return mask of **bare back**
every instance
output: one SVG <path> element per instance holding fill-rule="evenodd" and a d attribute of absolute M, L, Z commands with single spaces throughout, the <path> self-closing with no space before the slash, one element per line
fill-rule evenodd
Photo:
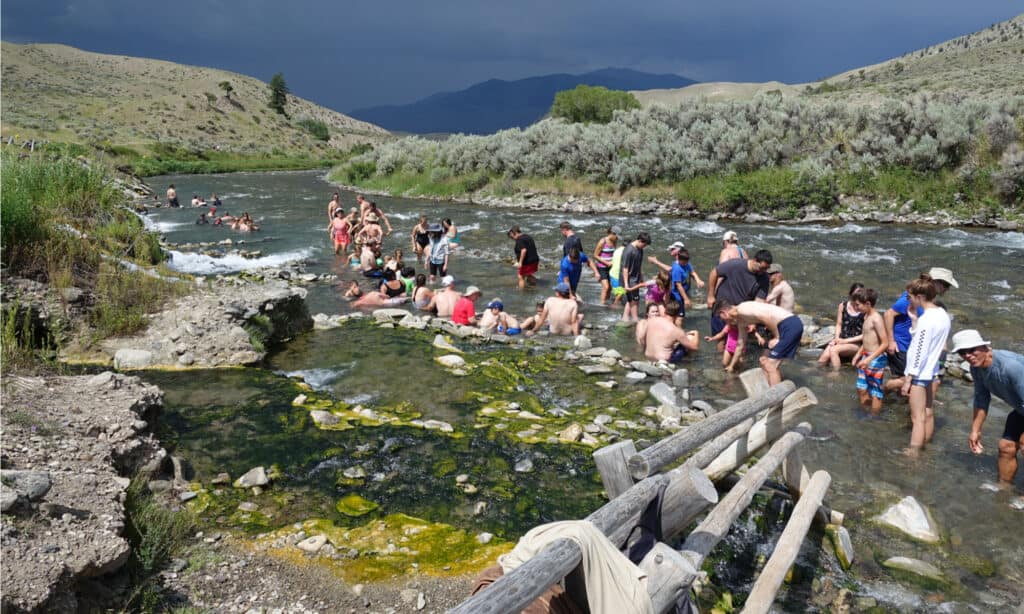
<path fill-rule="evenodd" d="M 573 299 L 557 297 L 550 297 L 545 300 L 545 304 L 544 308 L 547 314 L 547 319 L 550 325 L 550 333 L 558 335 L 570 335 L 574 334 L 574 326 L 576 319 L 578 308 L 577 302 Z"/>
<path fill-rule="evenodd" d="M 435 295 L 434 299 L 438 317 L 451 317 L 455 305 L 462 296 L 460 292 L 449 290 L 445 290 Z"/>
<path fill-rule="evenodd" d="M 768 303 L 756 301 L 746 301 L 737 305 L 737 314 L 743 325 L 752 324 L 759 324 L 767 326 L 777 333 L 778 324 L 782 321 L 792 316 L 791 312 L 776 305 Z"/>

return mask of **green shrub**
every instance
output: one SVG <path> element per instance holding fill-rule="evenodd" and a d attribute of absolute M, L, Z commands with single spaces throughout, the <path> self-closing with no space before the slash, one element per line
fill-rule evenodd
<path fill-rule="evenodd" d="M 126 567 L 131 581 L 132 591 L 123 605 L 125 611 L 155 612 L 161 610 L 163 598 L 159 575 L 173 556 L 182 550 L 194 526 L 193 520 L 189 512 L 174 512 L 163 506 L 147 493 L 142 479 L 135 479 L 128 489 L 125 504 L 127 520 L 126 534 L 132 546 L 132 554 Z"/>
<path fill-rule="evenodd" d="M 614 90 L 599 86 L 595 87 L 581 84 L 572 90 L 567 90 L 556 93 L 550 112 L 552 117 L 563 118 L 575 123 L 579 122 L 588 123 L 594 122 L 603 124 L 611 121 L 614 111 L 623 110 L 640 109 L 640 102 L 629 92 Z"/>
<path fill-rule="evenodd" d="M 344 169 L 343 174 L 347 183 L 352 184 L 356 184 L 373 176 L 377 171 L 377 166 L 375 162 L 371 161 L 364 162 L 354 161 Z"/>
<path fill-rule="evenodd" d="M 330 133 L 327 124 L 321 121 L 305 118 L 296 122 L 299 126 L 303 128 L 315 138 L 322 141 L 329 141 L 330 137 Z"/>

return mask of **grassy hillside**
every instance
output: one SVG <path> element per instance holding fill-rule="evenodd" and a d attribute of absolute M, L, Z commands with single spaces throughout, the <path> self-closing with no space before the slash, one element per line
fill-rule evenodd
<path fill-rule="evenodd" d="M 283 156 L 328 159 L 359 144 L 376 143 L 388 138 L 386 130 L 289 95 L 287 109 L 290 120 L 267 107 L 268 85 L 257 79 L 222 70 L 182 65 L 158 60 L 92 53 L 61 45 L 20 45 L 2 42 L 3 111 L 0 133 L 6 136 L 88 144 L 129 155 L 152 153 L 155 144 L 186 151 L 216 151 L 243 156 Z M 329 136 L 326 142 L 312 133 L 308 119 L 325 125 Z M 233 90 L 227 96 L 219 83 L 228 82 Z"/>
<path fill-rule="evenodd" d="M 824 101 L 875 104 L 887 98 L 905 98 L 912 94 L 925 92 L 934 94 L 959 96 L 980 101 L 998 101 L 1024 92 L 1024 13 L 981 31 L 966 35 L 876 64 L 850 70 L 814 83 L 790 85 L 777 82 L 755 83 L 712 82 L 693 85 L 684 88 L 633 92 L 644 107 L 656 104 L 666 106 L 699 99 L 713 101 L 748 100 L 758 94 L 774 90 L 781 92 L 784 96 L 807 95 Z"/>

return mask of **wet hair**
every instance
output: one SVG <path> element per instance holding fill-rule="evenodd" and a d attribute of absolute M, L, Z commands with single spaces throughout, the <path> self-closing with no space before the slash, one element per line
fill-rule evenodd
<path fill-rule="evenodd" d="M 645 310 L 646 315 L 650 316 L 652 311 L 658 311 L 661 305 L 656 303 L 649 303 L 646 307 L 646 312 Z"/>
<path fill-rule="evenodd" d="M 396 277 L 394 270 L 390 269 L 385 269 L 383 272 L 383 278 L 387 281 L 395 281 Z"/>
<path fill-rule="evenodd" d="M 416 275 L 415 282 L 415 287 L 425 286 L 427 282 L 426 274 L 421 273 Z"/>
<path fill-rule="evenodd" d="M 928 274 L 922 273 L 919 278 L 912 281 L 907 285 L 907 291 L 909 295 L 917 295 L 924 296 L 926 300 L 931 301 L 938 295 L 932 278 Z"/>
<path fill-rule="evenodd" d="M 848 296 L 852 298 L 855 292 L 858 290 L 865 288 L 865 285 L 859 282 L 854 282 L 850 287 L 848 294 Z"/>
<path fill-rule="evenodd" d="M 562 230 L 571 230 L 573 229 L 572 224 L 567 221 L 564 221 L 560 224 L 559 228 Z"/>
<path fill-rule="evenodd" d="M 658 286 L 663 290 L 667 291 L 671 284 L 671 278 L 668 272 L 664 271 L 660 271 L 657 276 L 655 281 Z"/>
<path fill-rule="evenodd" d="M 394 256 L 396 259 L 400 259 L 404 254 L 400 248 L 396 248 L 394 252 Z"/>
<path fill-rule="evenodd" d="M 673 318 L 679 315 L 680 309 L 680 303 L 673 299 L 669 299 L 664 302 L 665 314 L 669 317 Z"/>
<path fill-rule="evenodd" d="M 536 308 L 543 308 L 545 305 L 545 301 L 537 301 L 535 305 Z"/>
<path fill-rule="evenodd" d="M 510 238 L 513 235 L 517 234 L 521 234 L 522 230 L 521 232 L 520 226 L 516 225 L 514 225 L 508 230 L 507 234 Z"/>
<path fill-rule="evenodd" d="M 734 305 L 730 301 L 726 299 L 722 299 L 717 302 L 715 306 L 715 313 L 716 315 L 724 311 L 731 309 Z"/>
<path fill-rule="evenodd" d="M 763 249 L 756 252 L 753 259 L 758 262 L 766 264 L 771 265 L 773 261 L 772 255 L 770 251 L 765 249 Z"/>
<path fill-rule="evenodd" d="M 877 291 L 871 288 L 864 288 L 861 283 L 861 287 L 851 292 L 850 299 L 859 303 L 868 304 L 873 307 L 877 304 L 878 296 Z"/>
<path fill-rule="evenodd" d="M 651 237 L 646 231 L 638 233 L 636 240 L 643 242 L 646 246 L 651 244 Z"/>
<path fill-rule="evenodd" d="M 580 260 L 580 252 L 577 247 L 573 247 L 569 249 L 568 256 L 570 261 L 577 262 Z"/>
<path fill-rule="evenodd" d="M 407 279 L 416 276 L 415 268 L 411 266 L 404 266 L 401 270 L 402 277 Z"/>
<path fill-rule="evenodd" d="M 688 249 L 684 247 L 679 249 L 676 254 L 677 260 L 682 261 L 688 261 L 690 257 L 689 254 Z"/>
<path fill-rule="evenodd" d="M 452 220 L 449 218 L 444 218 L 442 221 L 443 224 L 449 226 L 453 225 L 452 224 Z"/>

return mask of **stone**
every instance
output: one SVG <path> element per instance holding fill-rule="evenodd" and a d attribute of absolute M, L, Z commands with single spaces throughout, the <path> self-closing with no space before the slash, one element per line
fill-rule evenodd
<path fill-rule="evenodd" d="M 898 503 L 893 505 L 882 514 L 874 518 L 877 522 L 897 529 L 914 538 L 927 543 L 938 543 L 940 538 L 936 524 L 929 511 L 912 496 L 907 496 Z"/>
<path fill-rule="evenodd" d="M 703 413 L 705 417 L 708 417 L 715 414 L 718 410 L 709 403 L 705 401 L 701 400 L 693 400 L 691 403 L 692 408 L 699 411 Z"/>
<path fill-rule="evenodd" d="M 329 426 L 338 424 L 340 422 L 340 418 L 330 412 L 322 410 L 312 410 L 309 415 L 317 425 Z"/>
<path fill-rule="evenodd" d="M 587 337 L 583 335 L 578 335 L 573 342 L 573 347 L 578 350 L 588 350 L 592 348 L 592 344 L 591 340 Z"/>
<path fill-rule="evenodd" d="M 122 348 L 115 353 L 114 360 L 114 368 L 119 370 L 130 369 L 141 369 L 149 367 L 153 363 L 154 357 L 152 352 L 145 350 Z"/>
<path fill-rule="evenodd" d="M 486 501 L 479 501 L 475 504 L 473 513 L 477 516 L 482 515 L 486 510 L 488 505 Z"/>
<path fill-rule="evenodd" d="M 350 479 L 362 479 L 366 477 L 366 471 L 360 466 L 347 467 L 343 472 L 343 477 Z"/>
<path fill-rule="evenodd" d="M 633 361 L 628 364 L 633 370 L 641 372 L 653 377 L 659 377 L 665 374 L 664 370 L 660 367 L 650 362 L 644 361 Z"/>
<path fill-rule="evenodd" d="M 32 501 L 42 498 L 51 488 L 51 481 L 49 473 L 45 471 L 29 470 L 0 470 L 0 480 L 15 491 L 17 495 Z"/>
<path fill-rule="evenodd" d="M 407 310 L 390 308 L 383 309 L 378 309 L 372 312 L 372 316 L 379 322 L 396 321 L 394 322 L 400 321 L 405 317 L 414 315 Z"/>
<path fill-rule="evenodd" d="M 825 348 L 834 339 L 835 333 L 835 326 L 827 326 L 810 336 L 810 346 L 814 348 Z"/>
<path fill-rule="evenodd" d="M 19 497 L 18 493 L 14 489 L 9 487 L 5 484 L 0 483 L 0 511 L 6 512 L 12 508 L 17 502 Z"/>
<path fill-rule="evenodd" d="M 427 326 L 426 322 L 418 317 L 410 315 L 404 318 L 399 322 L 399 326 L 403 328 L 418 330 L 424 330 Z"/>
<path fill-rule="evenodd" d="M 681 409 L 673 404 L 663 404 L 658 407 L 656 415 L 663 420 L 674 420 L 677 425 L 681 417 Z"/>
<path fill-rule="evenodd" d="M 105 372 L 92 376 L 87 382 L 87 386 L 91 388 L 98 388 L 117 387 L 119 380 L 115 373 L 111 371 L 105 371 Z"/>
<path fill-rule="evenodd" d="M 883 566 L 887 568 L 915 575 L 934 583 L 945 584 L 946 580 L 942 572 L 938 568 L 931 564 L 921 560 L 909 557 L 897 556 L 890 558 L 883 562 Z"/>
<path fill-rule="evenodd" d="M 476 538 L 479 544 L 485 545 L 491 542 L 494 536 L 493 534 L 487 532 L 483 532 L 478 534 Z"/>
<path fill-rule="evenodd" d="M 828 524 L 825 530 L 833 546 L 834 551 L 841 566 L 844 570 L 849 570 L 855 559 L 855 553 L 851 538 L 847 529 L 843 525 Z"/>
<path fill-rule="evenodd" d="M 239 488 L 244 488 L 264 486 L 270 482 L 263 466 L 258 466 L 248 471 L 234 482 L 234 487 Z"/>
<path fill-rule="evenodd" d="M 607 350 L 606 348 L 602 347 L 592 347 L 582 351 L 583 355 L 588 357 L 595 358 L 603 356 Z"/>
<path fill-rule="evenodd" d="M 171 481 L 165 480 L 152 480 L 147 483 L 148 490 L 154 494 L 169 491 L 172 487 Z"/>
<path fill-rule="evenodd" d="M 676 394 L 672 387 L 663 382 L 658 382 L 649 389 L 649 394 L 663 405 L 675 408 L 677 404 L 676 401 Z"/>
<path fill-rule="evenodd" d="M 593 419 L 593 423 L 602 426 L 611 422 L 613 419 L 610 415 L 606 414 L 599 414 Z"/>
<path fill-rule="evenodd" d="M 191 500 L 197 497 L 198 493 L 194 491 L 188 490 L 190 491 L 185 491 L 180 493 L 178 497 L 181 502 L 186 502 Z"/>
<path fill-rule="evenodd" d="M 256 512 L 259 508 L 257 504 L 251 502 L 245 501 L 238 504 L 238 509 L 245 512 Z"/>
<path fill-rule="evenodd" d="M 455 479 L 457 484 L 463 484 L 468 482 L 469 480 L 469 475 L 467 474 L 458 474 Z"/>
<path fill-rule="evenodd" d="M 430 430 L 440 430 L 441 432 L 450 433 L 454 432 L 454 429 L 451 424 L 443 421 L 431 419 L 423 422 L 423 428 Z"/>
<path fill-rule="evenodd" d="M 581 365 L 577 367 L 587 375 L 609 374 L 613 372 L 613 369 L 609 366 L 601 364 L 593 364 L 589 365 Z"/>
<path fill-rule="evenodd" d="M 578 441 L 582 438 L 583 432 L 582 426 L 579 424 L 574 422 L 561 432 L 558 435 L 559 440 L 564 442 L 573 443 Z"/>
<path fill-rule="evenodd" d="M 292 404 L 294 406 L 300 406 L 306 402 L 309 398 L 304 394 L 299 394 L 293 399 Z"/>
<path fill-rule="evenodd" d="M 425 594 L 421 591 L 417 594 L 416 603 L 416 610 L 423 610 L 426 605 L 426 601 Z"/>
<path fill-rule="evenodd" d="M 597 386 L 609 390 L 617 387 L 618 383 L 613 380 L 597 382 L 596 383 Z"/>
<path fill-rule="evenodd" d="M 616 360 L 621 359 L 621 353 L 613 349 L 609 349 L 602 354 L 602 358 L 608 358 Z"/>
<path fill-rule="evenodd" d="M 675 388 L 679 390 L 684 390 L 689 388 L 689 374 L 687 369 L 683 368 L 674 371 L 672 375 L 672 383 Z"/>
<path fill-rule="evenodd" d="M 460 368 L 466 366 L 466 361 L 460 356 L 452 354 L 448 354 L 440 357 L 436 357 L 435 361 L 447 368 Z"/>
<path fill-rule="evenodd" d="M 178 357 L 178 363 L 184 366 L 192 366 L 195 362 L 195 355 L 191 352 L 185 352 Z"/>
<path fill-rule="evenodd" d="M 514 467 L 514 470 L 519 473 L 529 473 L 533 471 L 534 467 L 533 461 L 529 458 L 525 458 L 517 462 Z"/>
<path fill-rule="evenodd" d="M 314 554 L 320 550 L 327 542 L 327 537 L 321 534 L 309 537 L 297 543 L 296 542 L 296 547 L 308 553 Z"/>
<path fill-rule="evenodd" d="M 217 474 L 211 481 L 212 485 L 226 484 L 231 482 L 230 476 L 227 472 L 222 472 Z"/>
<path fill-rule="evenodd" d="M 647 374 L 639 371 L 633 371 L 625 375 L 626 382 L 632 384 L 639 384 L 647 378 Z"/>

